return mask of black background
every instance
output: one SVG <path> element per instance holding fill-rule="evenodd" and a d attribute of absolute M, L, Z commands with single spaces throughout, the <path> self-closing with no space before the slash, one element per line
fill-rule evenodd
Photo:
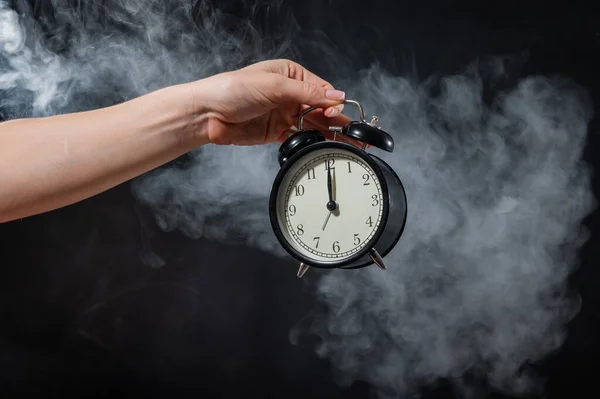
<path fill-rule="evenodd" d="M 136 394 L 147 397 L 215 397 L 358 398 L 369 397 L 369 387 L 359 382 L 344 390 L 333 382 L 327 362 L 315 356 L 312 342 L 306 338 L 296 346 L 289 344 L 288 331 L 316 305 L 304 284 L 296 279 L 294 262 L 281 262 L 259 251 L 202 240 L 192 240 L 179 233 L 164 233 L 156 228 L 150 214 L 135 202 L 128 183 L 100 195 L 54 212 L 0 225 L 0 397 L 53 396 L 110 397 Z M 303 28 L 324 30 L 332 42 L 353 43 L 347 56 L 360 68 L 376 60 L 396 74 L 416 72 L 420 75 L 453 72 L 475 58 L 489 54 L 525 54 L 527 58 L 519 74 L 566 74 L 587 88 L 597 103 L 600 92 L 600 16 L 583 3 L 501 2 L 307 0 L 288 4 Z M 569 336 L 562 349 L 541 365 L 550 398 L 577 397 L 585 388 L 590 390 L 586 397 L 598 396 L 597 380 L 600 367 L 600 271 L 597 261 L 600 227 L 597 211 L 586 222 L 593 234 L 581 253 L 582 264 L 570 281 L 583 298 L 582 310 L 569 326 Z M 148 243 L 168 261 L 166 267 L 153 269 L 143 264 L 139 256 Z M 591 125 L 586 158 L 597 167 L 596 118 Z M 438 386 L 424 388 L 424 397 L 453 397 L 449 388 L 442 382 Z M 30 1 L 37 16 L 53 13 L 48 1 Z M 234 1 L 222 1 L 220 7 L 243 16 L 247 8 Z M 598 178 L 594 176 L 594 193 L 599 194 Z M 312 68 L 310 56 L 301 61 Z"/>

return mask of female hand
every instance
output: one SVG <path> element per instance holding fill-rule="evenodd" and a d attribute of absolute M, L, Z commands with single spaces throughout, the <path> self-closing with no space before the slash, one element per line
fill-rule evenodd
<path fill-rule="evenodd" d="M 316 128 L 328 135 L 328 126 L 347 124 L 351 119 L 341 115 L 343 93 L 334 89 L 332 85 L 292 61 L 276 60 L 261 62 L 236 71 L 220 74 L 194 82 L 168 87 L 114 106 L 83 112 L 46 117 L 13 120 L 0 124 L 0 217 L 0 222 L 16 219 L 59 208 L 95 195 L 166 163 L 199 146 L 210 143 L 220 144 L 253 145 L 285 140 L 288 129 L 297 123 L 299 113 L 311 105 L 319 108 L 307 114 L 302 127 Z M 345 139 L 350 143 L 360 145 L 350 139 Z"/>
<path fill-rule="evenodd" d="M 310 106 L 319 107 L 303 117 L 303 128 L 315 128 L 330 136 L 328 126 L 347 124 L 351 119 L 342 115 L 344 92 L 335 89 L 331 84 L 315 75 L 295 62 L 283 59 L 260 62 L 238 70 L 215 75 L 192 84 L 192 93 L 194 104 L 208 107 L 206 132 L 208 141 L 215 144 L 254 145 L 286 140 L 286 131 L 293 125 L 297 124 L 299 113 Z M 354 143 L 350 138 L 344 141 Z"/>

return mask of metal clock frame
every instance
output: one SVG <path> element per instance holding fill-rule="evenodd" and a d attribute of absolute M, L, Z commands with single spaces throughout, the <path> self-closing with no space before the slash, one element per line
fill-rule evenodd
<path fill-rule="evenodd" d="M 295 259 L 301 262 L 297 275 L 300 279 L 310 266 L 327 269 L 354 269 L 366 267 L 374 263 L 381 269 L 386 269 L 383 259 L 397 244 L 403 233 L 406 226 L 407 214 L 407 201 L 405 188 L 397 173 L 382 159 L 366 152 L 369 143 L 390 152 L 393 151 L 393 140 L 388 134 L 382 131 L 379 125 L 379 117 L 373 116 L 371 122 L 367 122 L 362 106 L 355 100 L 342 100 L 343 103 L 355 105 L 358 109 L 361 123 L 380 133 L 373 136 L 372 130 L 366 138 L 364 130 L 344 131 L 356 122 L 350 123 L 346 128 L 335 126 L 329 127 L 329 131 L 334 133 L 333 141 L 308 139 L 310 144 L 294 153 L 286 160 L 280 159 L 281 167 L 273 183 L 269 200 L 269 211 L 271 226 L 280 245 Z M 277 200 L 282 189 L 281 184 L 290 168 L 303 157 L 312 151 L 329 148 L 347 150 L 357 156 L 372 168 L 380 182 L 383 200 L 381 222 L 376 231 L 361 250 L 343 260 L 331 262 L 324 262 L 312 260 L 298 252 L 285 237 L 282 230 L 286 226 L 281 226 L 278 216 Z M 375 248 L 383 237 L 384 242 L 387 237 L 383 236 L 388 226 L 389 218 L 391 214 L 390 195 L 386 174 L 390 175 L 399 187 L 402 198 L 392 198 L 403 202 L 404 209 L 400 227 L 392 241 L 388 242 L 381 254 Z M 364 143 L 361 149 L 349 144 L 336 141 L 336 137 L 339 133 L 348 135 Z M 295 132 L 303 131 L 303 117 L 318 107 L 309 107 L 299 114 L 297 128 L 288 130 L 288 138 Z M 392 225 L 397 222 L 392 221 Z"/>
<path fill-rule="evenodd" d="M 269 201 L 269 212 L 271 224 L 276 237 L 279 242 L 288 253 L 294 258 L 307 266 L 330 269 L 339 268 L 350 264 L 370 253 L 374 247 L 373 243 L 377 243 L 385 230 L 387 224 L 389 213 L 389 194 L 387 181 L 378 164 L 372 159 L 370 154 L 350 144 L 337 141 L 325 141 L 310 145 L 300 150 L 289 159 L 280 169 L 275 179 L 273 184 Z M 303 255 L 292 246 L 285 237 L 279 222 L 277 200 L 279 196 L 282 181 L 291 167 L 305 155 L 320 149 L 340 149 L 349 151 L 357 156 L 372 168 L 380 183 L 383 200 L 383 208 L 380 225 L 371 238 L 362 249 L 348 257 L 340 261 L 326 262 L 316 261 Z"/>

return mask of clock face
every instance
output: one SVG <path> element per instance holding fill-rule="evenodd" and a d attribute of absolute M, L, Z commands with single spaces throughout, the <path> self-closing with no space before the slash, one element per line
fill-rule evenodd
<path fill-rule="evenodd" d="M 304 257 L 321 263 L 335 263 L 346 260 L 359 252 L 372 241 L 381 224 L 384 211 L 384 201 L 382 187 L 377 175 L 365 160 L 351 151 L 341 148 L 321 148 L 310 152 L 297 160 L 287 171 L 280 184 L 277 196 L 277 216 L 279 227 L 285 240 Z"/>

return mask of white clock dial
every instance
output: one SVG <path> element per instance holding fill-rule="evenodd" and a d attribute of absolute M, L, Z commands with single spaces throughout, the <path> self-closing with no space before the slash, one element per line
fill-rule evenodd
<path fill-rule="evenodd" d="M 381 223 L 383 211 L 383 194 L 380 182 L 372 168 L 362 159 L 351 151 L 337 148 L 324 148 L 309 153 L 294 163 L 282 180 L 277 199 L 277 215 L 280 228 L 287 242 L 305 257 L 319 262 L 332 263 L 341 261 L 359 252 L 373 238 Z M 326 205 L 330 202 L 328 184 L 328 173 L 331 173 L 331 195 L 336 207 L 333 211 Z"/>

